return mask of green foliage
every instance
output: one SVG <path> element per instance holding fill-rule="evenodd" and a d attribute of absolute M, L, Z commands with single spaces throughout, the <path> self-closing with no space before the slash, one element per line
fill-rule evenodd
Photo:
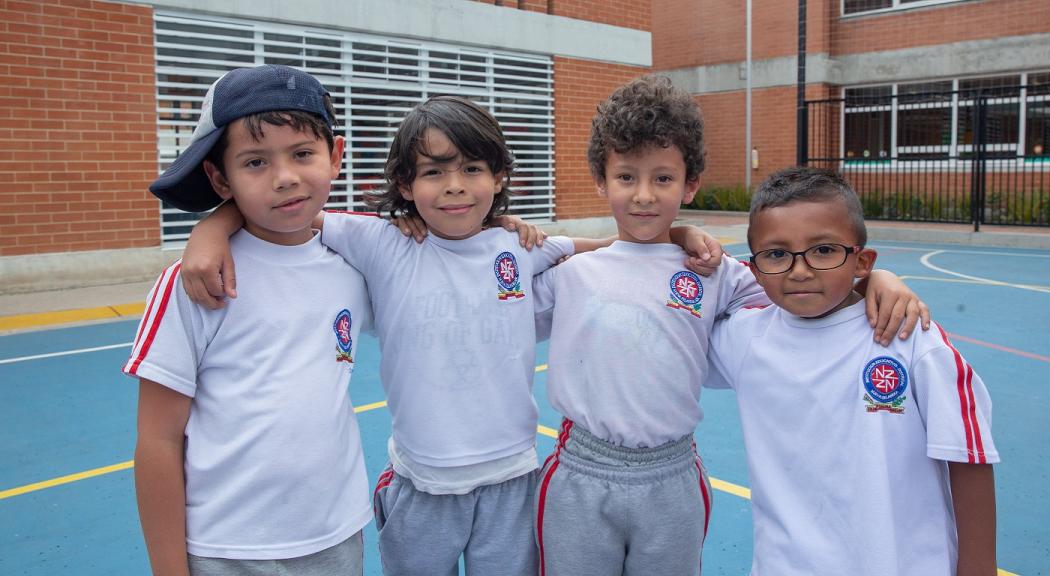
<path fill-rule="evenodd" d="M 971 201 L 968 191 L 953 194 L 907 191 L 901 192 L 888 192 L 879 188 L 864 191 L 860 197 L 866 218 L 872 219 L 910 221 L 971 222 Z M 1050 225 L 1050 191 L 997 191 L 987 193 L 984 218 L 987 223 L 1026 225 Z M 729 187 L 710 187 L 699 190 L 689 208 L 705 210 L 748 212 L 750 205 L 750 192 L 742 186 Z"/>
<path fill-rule="evenodd" d="M 744 187 L 740 185 L 733 187 L 710 187 L 699 190 L 695 196 L 693 202 L 688 205 L 689 208 L 707 210 L 748 212 L 750 206 L 751 193 Z"/>
<path fill-rule="evenodd" d="M 897 192 L 887 193 L 877 188 L 863 193 L 860 198 L 866 218 L 887 220 L 922 221 L 968 222 L 970 218 L 970 199 L 967 193 L 948 197 L 910 192 L 899 193 Z"/>

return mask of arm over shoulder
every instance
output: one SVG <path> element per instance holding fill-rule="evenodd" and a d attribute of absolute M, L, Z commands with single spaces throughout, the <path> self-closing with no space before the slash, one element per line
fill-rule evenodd
<path fill-rule="evenodd" d="M 767 306 L 771 303 L 763 288 L 758 284 L 748 265 L 727 255 L 723 255 L 723 260 L 719 269 L 719 299 L 716 313 L 720 315 L 733 313 L 744 307 L 761 306 Z"/>

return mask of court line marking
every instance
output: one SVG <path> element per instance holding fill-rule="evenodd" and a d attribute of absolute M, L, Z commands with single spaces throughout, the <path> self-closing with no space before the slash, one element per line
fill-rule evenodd
<path fill-rule="evenodd" d="M 6 490 L 0 492 L 0 500 L 82 480 L 132 468 L 134 467 L 134 460 L 131 460 L 111 465 Z M 749 488 L 721 480 L 713 477 L 709 477 L 712 488 L 744 499 L 751 500 L 751 492 Z M 388 401 L 381 401 L 355 407 L 354 412 L 360 413 L 382 408 L 388 405 Z M 558 434 L 557 430 L 538 424 L 536 432 L 552 438 L 557 438 Z M 1014 573 L 999 569 L 996 576 L 1021 576 Z M 545 371 L 548 366 L 544 364 L 536 366 L 536 372 Z"/>
<path fill-rule="evenodd" d="M 960 278 L 974 281 L 988 285 L 1011 287 L 1024 290 L 1028 290 L 1037 292 L 1050 293 L 1050 288 L 1041 286 L 1011 283 L 968 275 L 942 268 L 931 263 L 930 260 L 933 256 L 948 252 L 945 250 L 934 250 L 923 255 L 920 259 L 920 263 L 924 266 L 935 271 Z"/>
<path fill-rule="evenodd" d="M 123 462 L 51 479 L 39 482 L 0 491 L 0 500 L 79 481 L 115 472 L 129 469 L 134 467 L 134 459 Z M 382 408 L 387 406 L 386 400 L 355 407 L 354 412 L 360 413 Z"/>
<path fill-rule="evenodd" d="M 0 330 L 17 330 L 42 326 L 106 319 L 140 316 L 144 310 L 145 302 L 136 302 L 115 305 L 44 312 L 4 316 L 0 316 Z"/>
<path fill-rule="evenodd" d="M 65 356 L 94 352 L 127 347 L 131 347 L 133 342 L 80 349 L 18 357 L 11 358 L 0 360 L 0 365 L 25 361 Z"/>
<path fill-rule="evenodd" d="M 1031 258 L 1050 258 L 1050 254 L 1040 253 L 1012 252 L 1002 252 L 975 250 L 964 250 L 951 248 L 939 250 L 946 253 L 951 253 L 975 255 L 1008 256 Z M 867 247 L 874 249 L 884 249 L 888 251 L 928 252 L 932 249 L 928 247 L 894 246 L 890 245 L 872 244 Z M 1045 252 L 1045 250 L 1033 249 L 1019 249 L 1026 250 Z"/>

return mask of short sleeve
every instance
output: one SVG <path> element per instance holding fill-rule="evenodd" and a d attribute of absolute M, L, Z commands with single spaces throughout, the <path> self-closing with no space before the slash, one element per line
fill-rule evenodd
<path fill-rule="evenodd" d="M 385 244 L 383 235 L 389 235 L 393 229 L 398 236 L 404 236 L 387 221 L 376 216 L 335 212 L 323 212 L 324 221 L 321 240 L 323 244 L 344 258 L 347 262 L 367 276 Z"/>
<path fill-rule="evenodd" d="M 999 462 L 999 456 L 992 439 L 992 402 L 983 381 L 950 342 L 943 329 L 937 324 L 937 330 L 916 333 L 913 337 L 941 340 L 915 360 L 913 367 L 914 395 L 927 430 L 927 453 L 929 457 L 946 461 L 982 464 Z"/>
<path fill-rule="evenodd" d="M 717 310 L 718 315 L 734 313 L 744 307 L 763 307 L 772 304 L 762 288 L 757 282 L 753 274 L 746 263 L 723 254 L 720 270 L 721 276 L 720 280 L 719 299 Z"/>
<path fill-rule="evenodd" d="M 531 250 L 527 251 L 527 256 L 530 260 L 532 266 L 533 274 L 538 275 L 554 265 L 563 258 L 574 254 L 574 245 L 572 239 L 564 236 L 552 236 L 545 239 L 542 246 L 536 246 Z"/>
<path fill-rule="evenodd" d="M 207 334 L 201 308 L 191 302 L 181 284 L 179 277 L 180 263 L 176 263 L 163 273 L 147 297 L 147 308 L 138 328 L 131 355 L 122 370 L 127 376 L 149 379 L 187 396 L 194 397 L 196 390 L 198 368 L 210 338 Z"/>
<path fill-rule="evenodd" d="M 532 295 L 534 300 L 536 333 L 537 341 L 543 341 L 550 338 L 554 309 L 555 299 L 554 294 L 555 278 L 558 268 L 554 266 L 533 277 L 533 290 Z"/>

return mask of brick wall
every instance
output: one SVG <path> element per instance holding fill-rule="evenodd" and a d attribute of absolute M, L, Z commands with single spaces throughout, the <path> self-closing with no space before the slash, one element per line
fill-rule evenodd
<path fill-rule="evenodd" d="M 971 1 L 881 14 L 838 19 L 839 7 L 835 4 L 831 35 L 833 54 L 843 54 L 915 47 L 970 40 L 989 39 L 1005 36 L 1018 36 L 1050 32 L 1050 0 L 973 0 Z"/>
<path fill-rule="evenodd" d="M 156 174 L 156 131 L 152 20 L 149 8 L 89 1 L 55 0 L 0 3 L 0 178 L 3 210 L 0 214 L 0 255 L 154 246 L 159 243 L 159 206 L 146 189 Z"/>
<path fill-rule="evenodd" d="M 740 0 L 653 0 L 653 51 L 654 69 L 661 70 L 744 61 L 746 57 L 746 4 Z M 797 0 L 762 0 L 753 2 L 752 25 L 752 55 L 755 60 L 794 55 L 797 51 Z M 833 4 L 837 8 L 838 0 L 807 0 L 807 50 L 815 52 L 828 51 L 828 15 Z"/>
<path fill-rule="evenodd" d="M 840 18 L 840 0 L 807 0 L 807 49 L 810 54 L 825 53 L 832 56 L 1028 34 L 1050 33 L 1050 0 L 973 0 L 919 8 Z M 744 1 L 736 0 L 653 0 L 653 58 L 655 71 L 741 62 L 746 58 L 746 18 Z M 744 183 L 748 162 L 745 146 L 745 93 L 741 90 L 697 96 L 707 118 L 709 161 L 702 185 L 730 186 Z M 752 142 L 759 149 L 760 169 L 752 172 L 752 183 L 760 182 L 771 170 L 795 163 L 795 86 L 754 90 L 752 110 Z M 764 0 L 754 3 L 752 51 L 754 61 L 796 55 L 797 51 L 797 0 Z M 839 95 L 828 85 L 807 86 L 807 98 L 824 98 Z"/>
<path fill-rule="evenodd" d="M 796 164 L 796 88 L 792 86 L 753 90 L 752 96 L 752 146 L 759 150 L 759 170 L 750 169 L 750 156 L 745 148 L 746 111 L 744 94 L 740 92 L 727 92 L 696 96 L 705 118 L 705 134 L 708 153 L 706 169 L 702 177 L 701 187 L 742 185 L 745 181 L 745 171 L 750 170 L 752 185 L 756 185 L 774 171 Z M 826 98 L 831 87 L 824 85 L 807 86 L 807 99 Z"/>
<path fill-rule="evenodd" d="M 555 91 L 554 95 L 555 107 L 556 217 L 560 219 L 606 215 L 610 213 L 606 202 L 598 196 L 595 185 L 590 175 L 586 157 L 591 121 L 598 105 L 618 86 L 647 72 L 645 68 L 555 57 L 554 62 Z"/>

